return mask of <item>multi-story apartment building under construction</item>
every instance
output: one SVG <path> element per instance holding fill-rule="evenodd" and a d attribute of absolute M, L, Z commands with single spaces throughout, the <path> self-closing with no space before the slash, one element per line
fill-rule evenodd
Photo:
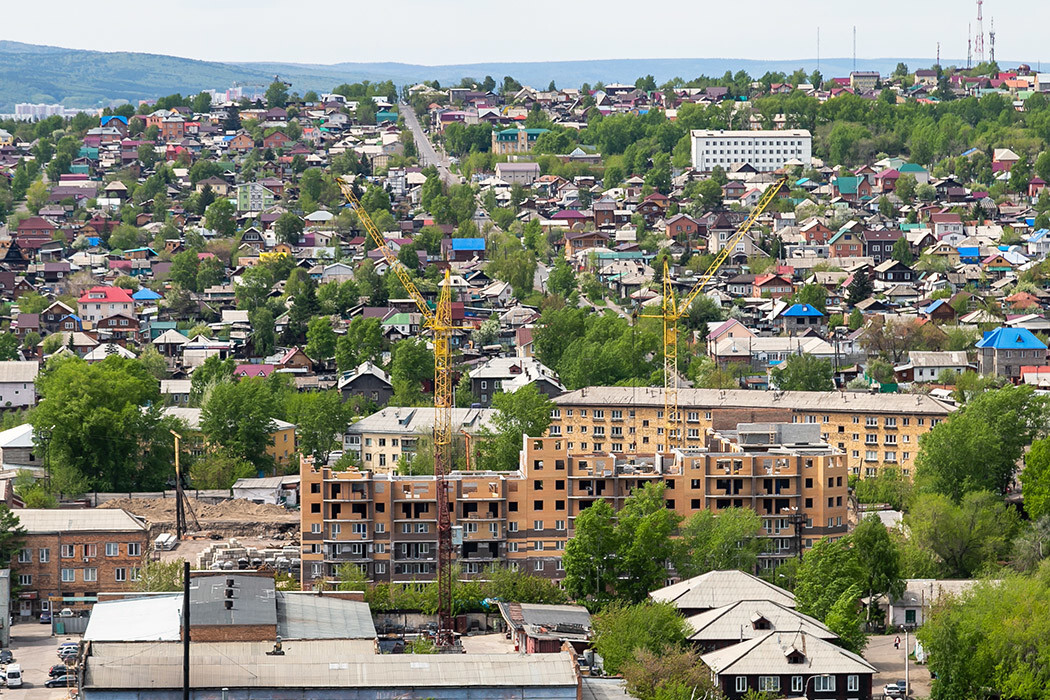
<path fill-rule="evenodd" d="M 846 533 L 847 485 L 846 455 L 821 440 L 819 425 L 767 424 L 734 425 L 732 430 L 706 430 L 704 443 L 684 449 L 645 454 L 572 453 L 564 437 L 524 438 L 518 470 L 503 472 L 454 472 L 446 479 L 450 511 L 457 536 L 457 561 L 464 576 L 478 575 L 490 564 L 508 565 L 557 580 L 562 575 L 561 557 L 577 516 L 599 498 L 619 509 L 633 490 L 651 482 L 663 482 L 667 507 L 686 517 L 701 510 L 719 511 L 729 507 L 749 507 L 761 515 L 770 546 L 760 561 L 765 568 L 796 554 L 823 536 L 838 537 Z M 335 471 L 303 462 L 301 478 L 303 585 L 334 576 L 340 564 L 356 564 L 375 582 L 425 581 L 435 576 L 437 548 L 437 496 L 434 476 L 405 476 L 361 470 Z"/>
<path fill-rule="evenodd" d="M 688 449 L 705 445 L 707 429 L 723 430 L 744 422 L 778 422 L 819 425 L 822 440 L 844 452 L 850 473 L 864 477 L 875 476 L 882 467 L 891 466 L 900 469 L 905 476 L 912 476 L 919 438 L 950 415 L 954 407 L 929 396 L 914 394 L 872 394 L 864 392 L 789 392 L 700 389 L 680 389 L 678 398 L 680 419 L 681 441 Z M 608 451 L 615 455 L 662 451 L 678 440 L 667 440 L 663 388 L 642 387 L 589 387 L 566 393 L 554 399 L 556 405 L 548 434 L 563 439 L 570 454 Z"/>

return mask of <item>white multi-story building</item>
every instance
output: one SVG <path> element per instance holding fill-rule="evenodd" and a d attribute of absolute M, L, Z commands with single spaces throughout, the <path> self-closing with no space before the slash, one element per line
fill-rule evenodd
<path fill-rule="evenodd" d="M 812 156 L 812 136 L 808 130 L 730 131 L 704 130 L 692 130 L 691 134 L 692 144 L 692 165 L 699 171 L 711 171 L 717 165 L 727 170 L 733 164 L 746 163 L 760 171 L 771 171 L 780 168 L 789 160 L 797 160 L 808 166 Z"/>

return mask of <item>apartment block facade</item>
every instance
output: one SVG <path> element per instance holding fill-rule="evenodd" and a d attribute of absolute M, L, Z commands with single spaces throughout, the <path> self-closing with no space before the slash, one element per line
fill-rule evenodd
<path fill-rule="evenodd" d="M 148 530 L 144 524 L 123 510 L 112 509 L 61 510 L 55 509 L 23 509 L 15 512 L 26 532 L 23 548 L 12 558 L 12 580 L 20 587 L 18 608 L 12 613 L 25 618 L 50 610 L 50 598 L 93 597 L 100 591 L 131 590 L 137 580 L 148 543 Z"/>
<path fill-rule="evenodd" d="M 724 433 L 706 430 L 703 446 L 654 454 L 616 455 L 606 452 L 573 455 L 560 437 L 525 438 L 516 472 L 453 472 L 446 481 L 452 521 L 462 539 L 456 558 L 464 576 L 480 574 L 489 564 L 500 563 L 553 579 L 562 578 L 562 554 L 578 514 L 601 498 L 618 510 L 632 491 L 650 482 L 664 482 L 667 506 L 685 517 L 699 511 L 741 507 L 752 508 L 762 516 L 765 534 L 772 541 L 762 566 L 772 566 L 825 536 L 837 537 L 846 533 L 847 470 L 844 454 L 821 441 L 817 425 L 739 425 Z M 348 562 L 361 567 L 372 581 L 406 582 L 433 578 L 437 564 L 436 482 L 433 476 L 404 476 L 361 470 L 335 471 L 304 462 L 301 470 L 302 584 L 333 576 L 339 566 Z"/>
<path fill-rule="evenodd" d="M 677 442 L 681 430 L 685 448 L 703 447 L 706 429 L 725 430 L 747 422 L 776 422 L 820 425 L 821 439 L 844 453 L 850 474 L 871 478 L 883 467 L 894 467 L 911 477 L 920 437 L 949 416 L 954 407 L 925 395 L 872 394 L 864 392 L 786 392 L 735 390 L 681 389 L 678 396 L 680 420 L 668 441 L 662 388 L 590 387 L 567 393 L 553 399 L 556 405 L 548 435 L 564 439 L 569 454 L 611 451 L 613 455 L 664 451 Z"/>
<path fill-rule="evenodd" d="M 790 160 L 797 160 L 808 166 L 812 157 L 812 134 L 807 130 L 755 130 L 747 131 L 705 130 L 691 130 L 691 151 L 693 168 L 703 172 L 710 172 L 716 165 L 728 170 L 731 165 L 745 163 L 762 172 L 777 170 Z"/>

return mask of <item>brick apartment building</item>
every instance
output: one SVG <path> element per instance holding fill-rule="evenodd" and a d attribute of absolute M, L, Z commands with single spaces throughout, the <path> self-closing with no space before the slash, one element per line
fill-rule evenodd
<path fill-rule="evenodd" d="M 784 422 L 820 425 L 822 440 L 844 452 L 850 474 L 874 477 L 882 466 L 896 467 L 910 477 L 920 437 L 949 416 L 954 407 L 924 395 L 871 394 L 862 392 L 769 392 L 742 390 L 684 389 L 678 391 L 681 424 L 686 448 L 702 447 L 706 429 L 725 430 L 746 422 Z M 617 455 L 639 452 L 659 452 L 666 449 L 663 388 L 588 387 L 557 396 L 548 435 L 564 438 L 569 454 L 607 451 Z"/>
<path fill-rule="evenodd" d="M 100 590 L 111 591 L 129 590 L 137 579 L 148 544 L 148 532 L 145 525 L 122 509 L 59 510 L 55 509 L 22 509 L 15 512 L 27 532 L 24 547 L 12 560 L 12 580 L 19 588 L 19 605 L 13 613 L 22 617 L 38 616 L 42 612 L 50 609 L 50 597 L 95 597 Z"/>
<path fill-rule="evenodd" d="M 571 454 L 563 437 L 526 438 L 517 472 L 453 472 L 447 479 L 452 523 L 462 527 L 463 542 L 456 557 L 464 575 L 477 575 L 492 563 L 506 564 L 556 580 L 562 577 L 562 554 L 578 514 L 601 497 L 618 510 L 632 491 L 648 482 L 664 482 L 668 507 L 685 516 L 700 511 L 749 506 L 761 515 L 772 547 L 761 565 L 771 566 L 824 536 L 836 537 L 846 533 L 847 468 L 845 454 L 822 442 L 817 425 L 762 424 L 733 426 L 734 432 L 705 431 L 705 443 L 687 450 L 631 455 Z M 403 582 L 433 578 L 436 568 L 436 484 L 433 476 L 402 476 L 355 470 L 336 472 L 304 462 L 301 475 L 303 585 L 310 588 L 314 579 L 332 576 L 339 564 L 357 563 L 373 581 Z"/>

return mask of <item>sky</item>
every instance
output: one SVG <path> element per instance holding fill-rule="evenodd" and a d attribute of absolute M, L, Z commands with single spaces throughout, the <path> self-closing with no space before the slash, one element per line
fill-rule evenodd
<path fill-rule="evenodd" d="M 218 61 L 272 61 L 325 64 L 343 62 L 395 62 L 434 65 L 502 61 L 534 61 L 633 58 L 704 58 L 795 59 L 816 57 L 819 24 L 821 57 L 851 57 L 853 25 L 857 26 L 857 58 L 934 57 L 939 40 L 942 59 L 965 59 L 968 22 L 976 33 L 976 0 L 884 0 L 870 3 L 835 0 L 748 0 L 741 2 L 686 0 L 533 0 L 519 3 L 502 0 L 354 0 L 315 4 L 270 0 L 174 0 L 123 5 L 123 12 L 99 12 L 99 4 L 75 0 L 52 0 L 38 5 L 21 4 L 19 21 L 0 26 L 0 39 L 84 49 L 147 52 Z M 1050 3 L 1045 0 L 987 0 L 984 4 L 985 32 L 996 19 L 996 55 L 1002 60 L 1050 63 L 1050 48 L 1041 39 L 1050 18 Z"/>

